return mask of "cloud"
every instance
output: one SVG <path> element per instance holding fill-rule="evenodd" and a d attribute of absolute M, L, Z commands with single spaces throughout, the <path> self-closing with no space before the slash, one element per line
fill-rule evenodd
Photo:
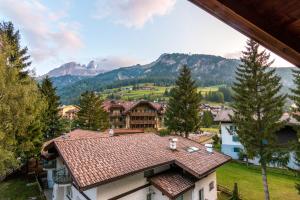
<path fill-rule="evenodd" d="M 156 16 L 161 16 L 165 15 L 171 11 L 175 4 L 176 0 L 123 0 L 119 1 L 113 0 L 97 0 L 97 6 L 96 14 L 94 14 L 94 17 L 100 19 L 106 18 L 110 18 L 114 23 L 125 25 L 126 27 L 130 27 L 141 28 L 147 22 L 152 20 Z"/>
<path fill-rule="evenodd" d="M 116 69 L 122 67 L 126 67 L 134 65 L 139 63 L 140 61 L 137 59 L 132 58 L 128 57 L 118 56 L 108 56 L 106 57 L 99 57 L 95 59 L 95 62 L 100 65 L 102 69 L 109 70 Z"/>
<path fill-rule="evenodd" d="M 38 0 L 29 0 L 25 1 L 13 0 L 0 0 L 0 11 L 14 23 L 20 30 L 22 35 L 24 35 L 29 44 L 28 46 L 33 59 L 36 61 L 43 61 L 50 58 L 56 58 L 62 53 L 71 51 L 75 51 L 83 47 L 83 43 L 79 36 L 78 30 L 79 24 L 75 22 L 69 22 L 63 21 L 67 13 L 63 10 L 53 12 Z"/>

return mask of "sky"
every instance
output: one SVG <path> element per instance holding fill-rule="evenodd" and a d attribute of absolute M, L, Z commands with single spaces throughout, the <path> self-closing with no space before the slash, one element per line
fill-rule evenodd
<path fill-rule="evenodd" d="M 0 0 L 0 21 L 12 21 L 16 28 L 20 30 L 22 45 L 28 47 L 32 62 L 32 67 L 37 75 L 41 75 L 67 62 L 74 61 L 85 65 L 92 60 L 96 60 L 106 69 L 128 66 L 136 64 L 147 64 L 157 59 L 161 54 L 166 53 L 212 54 L 230 58 L 239 58 L 247 40 L 245 36 L 186 0 L 89 0 L 85 1 L 79 0 Z M 273 66 L 288 67 L 293 65 L 271 52 L 271 58 L 275 60 Z"/>

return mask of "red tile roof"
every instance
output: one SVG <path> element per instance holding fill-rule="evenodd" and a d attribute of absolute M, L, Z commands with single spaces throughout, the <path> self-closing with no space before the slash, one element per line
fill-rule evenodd
<path fill-rule="evenodd" d="M 115 135 L 129 134 L 144 133 L 144 129 L 127 129 L 123 128 L 125 129 L 119 128 L 121 129 L 113 129 Z"/>
<path fill-rule="evenodd" d="M 114 100 L 108 100 L 103 103 L 103 107 L 107 112 L 112 107 L 121 107 L 123 108 L 125 113 L 130 111 L 132 109 L 138 105 L 142 103 L 146 103 L 148 104 L 156 110 L 161 111 L 163 108 L 161 104 L 143 100 L 137 101 L 132 101 Z"/>
<path fill-rule="evenodd" d="M 162 165 L 170 163 L 174 163 L 183 168 L 190 173 L 200 178 L 231 159 L 230 157 L 217 152 L 208 153 L 203 145 L 178 136 L 177 150 L 173 151 L 169 149 L 169 139 L 172 137 L 161 137 L 152 133 L 133 134 L 111 137 L 103 136 L 99 134 L 101 136 L 92 137 L 88 134 L 87 138 L 80 137 L 84 135 L 81 130 L 76 133 L 81 136 L 76 139 L 75 134 L 69 138 L 65 137 L 65 139 L 61 138 L 53 141 L 56 148 L 69 169 L 76 184 L 83 190 L 121 178 L 126 176 Z M 199 147 L 199 151 L 191 153 L 186 152 L 186 148 L 191 146 Z"/>
<path fill-rule="evenodd" d="M 173 199 L 175 198 L 186 191 L 194 187 L 195 183 L 195 182 L 186 176 L 178 172 L 174 171 L 166 171 L 168 172 L 161 173 L 149 178 L 149 182 L 158 189 L 164 194 L 168 196 L 169 198 Z"/>

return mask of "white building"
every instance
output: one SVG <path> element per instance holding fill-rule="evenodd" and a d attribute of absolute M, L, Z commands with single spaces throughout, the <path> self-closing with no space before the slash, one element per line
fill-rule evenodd
<path fill-rule="evenodd" d="M 215 121 L 220 123 L 221 143 L 222 141 L 221 147 L 221 151 L 225 154 L 230 156 L 234 159 L 239 159 L 239 152 L 243 150 L 243 145 L 240 143 L 239 138 L 236 132 L 236 126 L 229 117 L 233 115 L 233 111 L 230 109 L 224 109 L 219 112 L 216 116 L 214 120 Z M 292 126 L 300 124 L 287 113 L 284 113 L 281 120 L 286 122 L 286 126 L 279 131 L 278 138 L 281 143 L 287 143 L 292 140 L 297 140 L 297 135 L 295 131 Z M 293 152 L 290 153 L 290 158 L 288 163 L 288 167 L 294 169 L 298 168 L 295 162 L 295 156 Z M 252 159 L 248 161 L 257 165 L 259 163 L 257 158 Z"/>
<path fill-rule="evenodd" d="M 231 157 L 215 152 L 209 152 L 204 146 L 190 140 L 180 137 L 176 140 L 172 137 L 161 137 L 152 133 L 130 134 L 119 136 L 110 136 L 106 133 L 79 130 L 75 130 L 67 135 L 55 139 L 46 143 L 43 147 L 42 156 L 46 159 L 55 161 L 55 167 L 49 168 L 45 164 L 48 174 L 48 181 L 53 188 L 52 200 L 112 200 L 116 199 L 129 200 L 138 200 L 142 199 L 153 200 L 166 200 L 170 199 L 183 200 L 217 200 L 217 183 L 215 170 L 220 166 L 229 161 Z"/>

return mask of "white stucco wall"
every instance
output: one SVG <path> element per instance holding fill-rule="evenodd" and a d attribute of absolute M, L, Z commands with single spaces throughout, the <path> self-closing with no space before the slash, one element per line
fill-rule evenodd
<path fill-rule="evenodd" d="M 106 200 L 126 192 L 144 185 L 148 183 L 145 177 L 144 176 L 144 172 L 129 176 L 116 181 L 103 185 L 99 186 L 97 189 L 97 200 Z M 146 198 L 145 190 L 139 190 L 131 195 L 133 199 L 139 199 L 142 195 L 144 199 L 145 198 Z"/>
<path fill-rule="evenodd" d="M 216 172 L 211 173 L 211 174 L 195 183 L 195 187 L 192 192 L 192 200 L 199 200 L 199 189 L 200 191 L 203 187 L 204 193 L 204 199 L 207 200 L 217 200 L 217 187 Z M 213 188 L 210 192 L 209 189 L 209 184 L 213 181 L 214 183 L 214 190 Z"/>
<path fill-rule="evenodd" d="M 72 199 L 75 200 L 86 200 L 86 199 L 73 185 L 72 187 Z M 93 189 L 86 190 L 85 189 L 84 194 L 88 196 L 90 199 L 95 200 L 97 199 L 97 188 L 91 188 Z"/>
<path fill-rule="evenodd" d="M 162 194 L 158 189 L 153 186 L 150 186 L 150 187 L 153 192 L 151 198 L 151 200 L 169 200 L 169 198 L 165 195 Z"/>
<path fill-rule="evenodd" d="M 228 130 L 229 128 L 230 130 L 230 126 L 234 126 L 234 124 L 232 123 L 222 123 L 221 126 L 221 132 L 222 144 L 231 145 L 241 146 L 241 143 L 240 142 L 236 142 L 232 140 L 233 135 L 230 134 Z"/>
<path fill-rule="evenodd" d="M 108 183 L 82 192 L 90 198 L 90 199 L 95 200 L 106 200 L 129 191 L 135 189 L 148 183 L 147 179 L 144 176 L 144 172 L 142 172 L 137 174 L 120 179 L 110 183 Z M 199 200 L 199 191 L 202 187 L 204 190 L 204 195 L 205 199 L 210 200 L 217 200 L 217 189 L 216 174 L 215 172 L 211 174 L 195 183 L 195 188 L 188 191 L 183 194 L 183 200 Z M 167 196 L 162 194 L 158 189 L 153 186 L 149 186 L 121 198 L 121 200 L 133 200 L 138 199 L 144 200 L 147 198 L 147 194 L 152 193 L 151 200 L 170 200 Z M 59 187 L 55 184 L 53 190 L 55 194 L 55 200 L 68 200 L 66 196 L 67 192 L 66 187 Z M 86 198 L 72 185 L 72 200 L 86 200 Z M 169 169 L 169 165 L 163 166 L 154 169 L 155 174 Z M 209 183 L 214 180 L 214 189 L 209 192 Z"/>

